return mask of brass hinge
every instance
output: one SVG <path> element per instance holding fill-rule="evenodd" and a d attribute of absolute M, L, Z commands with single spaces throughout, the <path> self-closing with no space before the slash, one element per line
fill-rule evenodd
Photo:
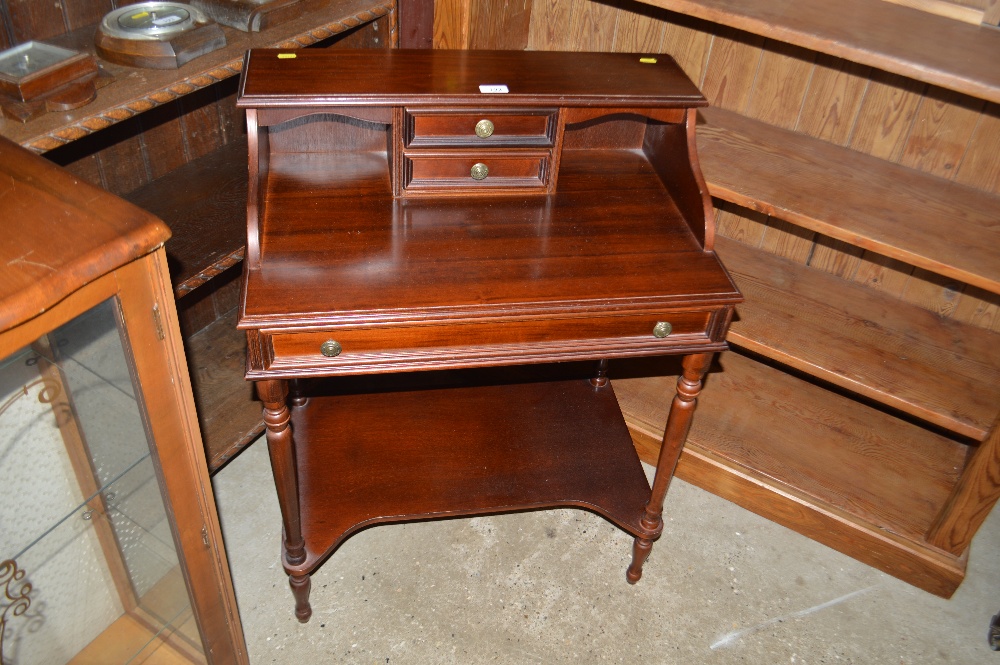
<path fill-rule="evenodd" d="M 163 328 L 161 315 L 158 303 L 153 303 L 153 318 L 155 330 L 158 338 L 161 341 L 165 339 L 164 329 Z"/>

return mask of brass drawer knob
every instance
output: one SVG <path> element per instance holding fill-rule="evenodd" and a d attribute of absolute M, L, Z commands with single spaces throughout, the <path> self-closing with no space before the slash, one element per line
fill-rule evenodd
<path fill-rule="evenodd" d="M 495 128 L 493 123 L 487 119 L 482 119 L 475 125 L 475 132 L 478 137 L 483 138 L 489 138 L 494 132 Z"/>
<path fill-rule="evenodd" d="M 672 330 L 672 325 L 668 322 L 662 321 L 656 323 L 653 329 L 653 335 L 658 338 L 664 338 L 671 334 Z"/>
<path fill-rule="evenodd" d="M 488 168 L 485 164 L 481 163 L 476 163 L 471 167 L 470 174 L 473 179 L 479 181 L 483 180 L 487 177 L 489 172 Z"/>
<path fill-rule="evenodd" d="M 321 354 L 327 357 L 336 357 L 341 353 L 342 349 L 340 343 L 334 340 L 326 340 L 321 346 Z"/>

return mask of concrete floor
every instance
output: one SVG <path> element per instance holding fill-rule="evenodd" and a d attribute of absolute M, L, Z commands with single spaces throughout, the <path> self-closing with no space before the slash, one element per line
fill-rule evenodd
<path fill-rule="evenodd" d="M 990 618 L 1000 610 L 1000 512 L 994 511 L 972 545 L 968 578 L 951 600 L 943 600 L 910 586 L 681 481 L 674 481 L 666 504 L 667 525 L 636 586 L 627 585 L 623 576 L 631 553 L 631 538 L 599 517 L 578 509 L 373 527 L 350 538 L 312 578 L 313 619 L 303 626 L 294 619 L 292 598 L 279 562 L 280 519 L 264 441 L 258 441 L 215 476 L 215 487 L 251 663 L 471 664 L 484 663 L 707 663 L 1000 664 L 1000 652 L 991 652 L 985 639 Z"/>

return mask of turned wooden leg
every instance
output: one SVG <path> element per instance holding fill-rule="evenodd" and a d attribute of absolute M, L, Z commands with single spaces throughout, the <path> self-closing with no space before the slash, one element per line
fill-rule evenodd
<path fill-rule="evenodd" d="M 306 555 L 301 526 L 297 470 L 293 434 L 289 425 L 290 415 L 287 404 L 288 384 L 282 380 L 265 380 L 256 382 L 257 393 L 263 404 L 263 416 L 266 428 L 266 437 L 283 523 L 283 555 L 285 566 L 302 564 L 305 560 Z M 296 603 L 296 616 L 304 623 L 311 614 L 308 597 L 309 591 L 309 575 L 292 575 L 289 580 Z"/>
<path fill-rule="evenodd" d="M 308 400 L 304 393 L 303 381 L 299 379 L 291 379 L 288 381 L 289 391 L 288 403 L 291 408 L 295 408 L 304 406 L 307 404 Z"/>
<path fill-rule="evenodd" d="M 634 584 L 641 578 L 643 564 L 649 555 L 654 541 L 659 537 L 663 527 L 662 517 L 663 503 L 680 454 L 687 438 L 698 396 L 701 392 L 703 380 L 714 354 L 706 353 L 686 356 L 683 361 L 684 370 L 677 384 L 677 392 L 672 402 L 663 437 L 650 497 L 639 525 L 647 533 L 636 538 L 633 547 L 633 558 L 626 575 L 628 582 Z"/>
<path fill-rule="evenodd" d="M 589 380 L 594 387 L 602 387 L 608 384 L 608 359 L 602 359 L 598 361 L 597 370 L 595 376 Z"/>
<path fill-rule="evenodd" d="M 302 575 L 289 575 L 289 582 L 295 601 L 295 614 L 297 619 L 302 623 L 306 623 L 310 619 L 312 612 L 309 597 L 311 585 L 311 578 L 307 573 Z"/>

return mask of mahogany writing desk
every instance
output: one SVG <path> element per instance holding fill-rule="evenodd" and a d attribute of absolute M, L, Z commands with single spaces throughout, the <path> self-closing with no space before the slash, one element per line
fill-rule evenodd
<path fill-rule="evenodd" d="M 248 337 L 247 378 L 257 383 L 283 522 L 283 557 L 302 622 L 309 618 L 309 575 L 353 532 L 373 523 L 575 505 L 597 512 L 636 537 L 628 579 L 634 583 L 662 526 L 662 503 L 712 354 L 725 348 L 725 331 L 740 295 L 714 253 L 710 201 L 694 155 L 695 108 L 707 102 L 668 56 L 534 52 L 253 50 L 247 58 L 237 105 L 247 110 L 249 141 L 248 241 L 239 325 Z M 608 358 L 685 354 L 652 490 L 647 483 L 607 376 Z M 544 367 L 567 361 L 596 361 L 589 379 L 547 379 Z"/>

